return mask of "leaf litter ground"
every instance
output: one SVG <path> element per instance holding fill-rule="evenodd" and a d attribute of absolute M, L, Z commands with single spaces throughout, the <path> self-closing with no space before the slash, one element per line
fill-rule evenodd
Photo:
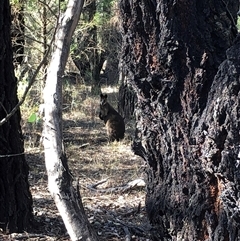
<path fill-rule="evenodd" d="M 98 117 L 98 98 L 85 96 L 80 105 L 74 106 L 71 102 L 71 106 L 67 105 L 63 115 L 64 134 L 64 143 L 68 160 L 69 167 L 74 179 L 74 184 L 76 187 L 76 181 L 79 177 L 80 190 L 84 208 L 90 222 L 93 226 L 97 233 L 100 241 L 135 240 L 151 240 L 149 234 L 151 227 L 147 219 L 145 209 L 145 187 L 139 187 L 131 188 L 123 192 L 117 191 L 116 187 L 121 187 L 133 180 L 140 178 L 144 179 L 144 163 L 141 158 L 133 154 L 131 148 L 131 144 L 134 133 L 134 125 L 132 121 L 126 122 L 126 134 L 124 140 L 120 142 L 108 143 L 104 124 Z M 29 179 L 33 201 L 33 209 L 35 222 L 36 224 L 33 231 L 29 233 L 19 234 L 14 234 L 2 236 L 2 240 L 26 240 L 30 241 L 70 240 L 60 215 L 48 191 L 47 184 L 47 176 L 45 168 L 43 147 L 38 142 L 39 133 L 36 128 L 30 131 L 29 124 L 23 125 L 23 131 L 26 138 L 25 145 L 26 156 L 30 169 Z M 100 180 L 104 180 L 103 184 L 95 186 Z M 116 99 L 113 94 L 112 100 Z M 97 191 L 92 189 L 102 190 Z"/>

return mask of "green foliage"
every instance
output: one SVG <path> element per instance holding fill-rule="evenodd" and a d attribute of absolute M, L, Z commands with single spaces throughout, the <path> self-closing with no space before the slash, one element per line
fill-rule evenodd
<path fill-rule="evenodd" d="M 93 21 L 94 24 L 99 27 L 103 27 L 103 25 L 107 24 L 110 19 L 112 16 L 112 8 L 116 2 L 116 0 L 104 0 L 102 1 L 97 1 L 96 13 L 95 14 Z"/>
<path fill-rule="evenodd" d="M 42 118 L 39 115 L 39 111 L 37 111 L 41 108 L 40 107 L 36 105 L 34 106 L 29 109 L 28 110 L 26 106 L 24 107 L 22 108 L 22 110 L 24 109 L 26 113 L 25 112 L 25 116 L 26 118 L 28 123 L 34 124 L 38 124 L 38 123 L 42 122 Z"/>
<path fill-rule="evenodd" d="M 31 123 L 36 123 L 38 118 L 36 113 L 32 113 L 28 119 L 28 122 Z"/>
<path fill-rule="evenodd" d="M 237 24 L 238 31 L 240 31 L 240 17 L 238 17 Z"/>
<path fill-rule="evenodd" d="M 12 5 L 16 5 L 14 6 L 21 4 L 19 0 L 10 0 L 10 4 Z"/>

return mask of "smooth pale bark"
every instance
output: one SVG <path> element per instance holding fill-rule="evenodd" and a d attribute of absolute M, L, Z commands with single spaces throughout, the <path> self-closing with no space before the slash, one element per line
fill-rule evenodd
<path fill-rule="evenodd" d="M 66 11 L 60 20 L 56 33 L 54 48 L 51 61 L 48 70 L 45 89 L 44 91 L 45 111 L 44 138 L 45 159 L 46 167 L 48 174 L 48 182 L 49 190 L 63 219 L 65 225 L 70 236 L 73 241 L 78 240 L 97 240 L 97 238 L 89 223 L 84 211 L 81 200 L 72 185 L 72 179 L 68 167 L 65 152 L 63 147 L 62 132 L 62 80 L 61 80 L 69 53 L 71 38 L 78 22 L 83 5 L 84 0 L 70 0 Z"/>

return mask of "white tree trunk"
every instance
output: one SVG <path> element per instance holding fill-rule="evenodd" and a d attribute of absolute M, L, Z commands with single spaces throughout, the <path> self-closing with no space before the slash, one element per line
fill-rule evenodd
<path fill-rule="evenodd" d="M 49 190 L 63 219 L 65 225 L 70 236 L 73 241 L 78 240 L 97 240 L 97 237 L 91 228 L 83 208 L 81 200 L 72 185 L 71 176 L 68 169 L 67 161 L 63 146 L 62 133 L 62 82 L 61 77 L 63 74 L 69 52 L 71 39 L 74 31 L 78 22 L 83 5 L 84 0 L 69 0 L 66 12 L 64 14 L 60 19 L 56 33 L 52 57 L 48 70 L 45 89 L 44 91 L 45 113 L 44 136 L 45 162 L 48 175 L 48 182 Z"/>

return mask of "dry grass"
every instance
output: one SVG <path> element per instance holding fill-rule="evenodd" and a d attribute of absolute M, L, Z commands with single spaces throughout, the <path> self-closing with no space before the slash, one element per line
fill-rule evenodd
<path fill-rule="evenodd" d="M 126 135 L 123 141 L 120 142 L 108 143 L 104 124 L 98 117 L 99 98 L 91 95 L 89 89 L 81 86 L 68 89 L 68 95 L 72 98 L 65 98 L 63 118 L 64 122 L 64 141 L 69 163 L 69 167 L 76 181 L 79 177 L 80 182 L 82 199 L 84 207 L 89 219 L 99 236 L 99 240 L 105 241 L 109 240 L 149 240 L 149 232 L 150 227 L 147 221 L 144 205 L 145 193 L 144 188 L 137 189 L 122 193 L 102 193 L 90 190 L 87 186 L 98 182 L 103 179 L 108 180 L 99 186 L 101 189 L 120 186 L 139 177 L 143 177 L 143 169 L 144 164 L 141 158 L 135 156 L 131 150 L 131 143 L 134 133 L 134 123 L 130 121 L 126 123 Z M 39 134 L 41 125 L 36 125 L 23 123 L 24 134 L 26 138 L 25 145 L 26 155 L 30 168 L 30 182 L 34 205 L 34 214 L 37 225 L 34 232 L 26 240 L 70 240 L 68 236 L 60 216 L 47 190 L 47 177 L 45 169 L 43 148 L 39 144 Z M 116 88 L 107 88 L 102 90 L 109 95 L 111 104 L 116 107 L 117 94 L 116 93 Z"/>

